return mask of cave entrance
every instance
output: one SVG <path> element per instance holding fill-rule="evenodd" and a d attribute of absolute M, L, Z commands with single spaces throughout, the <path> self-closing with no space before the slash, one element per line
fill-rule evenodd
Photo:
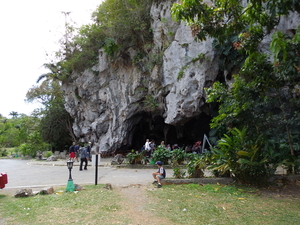
<path fill-rule="evenodd" d="M 159 115 L 153 116 L 148 113 L 143 113 L 139 115 L 140 119 L 137 123 L 133 128 L 129 137 L 131 137 L 128 143 L 132 143 L 127 146 L 127 150 L 135 149 L 136 150 L 140 150 L 145 143 L 146 139 L 154 140 L 157 146 L 163 141 L 164 141 L 166 145 L 168 144 L 172 145 L 177 144 L 181 147 L 188 145 L 193 145 L 197 141 L 202 140 L 205 133 L 208 137 L 209 128 L 209 124 L 211 120 L 211 117 L 204 113 L 202 113 L 195 117 L 187 121 L 183 124 L 173 125 L 165 124 L 163 117 Z"/>

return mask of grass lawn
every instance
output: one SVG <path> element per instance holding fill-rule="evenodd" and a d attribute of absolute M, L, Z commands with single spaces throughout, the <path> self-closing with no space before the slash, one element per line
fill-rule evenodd
<path fill-rule="evenodd" d="M 101 188 L 103 185 L 91 185 L 85 186 L 85 190 L 82 190 L 76 193 L 74 192 L 65 192 L 65 187 L 60 190 L 58 188 L 53 195 L 39 195 L 22 198 L 16 198 L 12 196 L 0 195 L 0 218 L 4 218 L 6 223 L 11 224 L 75 224 L 73 223 L 82 224 L 99 224 L 99 220 L 103 224 L 112 224 L 114 221 L 114 217 L 120 209 L 118 202 L 119 196 L 117 193 Z M 127 222 L 126 218 L 120 220 L 123 224 Z M 115 219 L 118 221 L 119 217 Z"/>
<path fill-rule="evenodd" d="M 299 224 L 300 218 L 300 199 L 291 197 L 279 198 L 261 196 L 257 190 L 253 189 L 230 186 L 210 185 L 200 186 L 196 184 L 188 184 L 184 185 L 167 185 L 162 188 L 158 189 L 152 187 L 147 187 L 143 189 L 135 189 L 130 195 L 129 201 L 135 196 L 134 192 L 140 191 L 149 200 L 143 201 L 137 201 L 133 204 L 141 204 L 141 210 L 145 210 L 150 212 L 150 217 L 162 217 L 167 219 L 172 225 L 179 224 L 185 224 L 189 225 L 196 224 L 211 224 L 215 225 L 222 224 L 236 224 L 240 225 L 245 224 L 270 224 L 274 225 L 285 224 Z M 104 189 L 104 185 L 86 185 L 84 190 L 74 193 L 70 193 L 64 192 L 65 188 L 55 190 L 57 193 L 50 195 L 39 195 L 23 198 L 16 198 L 12 196 L 0 194 L 0 224 L 102 224 L 134 224 L 132 218 L 134 216 L 136 221 L 142 221 L 138 224 L 143 225 L 143 214 L 138 212 L 135 216 L 126 212 L 128 209 L 126 199 L 120 194 L 120 190 L 114 188 L 112 191 Z"/>
<path fill-rule="evenodd" d="M 200 186 L 197 184 L 187 184 L 189 185 L 165 186 L 160 190 L 156 192 L 151 192 L 150 196 L 158 199 L 157 204 L 151 207 L 157 209 L 159 204 L 160 215 L 167 217 L 177 224 L 187 224 L 192 225 L 207 224 L 236 224 L 240 225 L 245 224 L 271 224 L 273 225 L 300 224 L 300 199 L 291 197 L 285 198 L 274 198 L 262 197 L 257 190 L 253 189 L 231 186 L 209 185 Z"/>

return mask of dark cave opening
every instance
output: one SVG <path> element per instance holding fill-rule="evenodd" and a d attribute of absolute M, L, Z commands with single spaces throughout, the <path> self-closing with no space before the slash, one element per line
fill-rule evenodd
<path fill-rule="evenodd" d="M 188 145 L 193 145 L 197 141 L 202 140 L 205 133 L 207 137 L 210 130 L 209 124 L 211 120 L 211 116 L 204 113 L 202 113 L 197 116 L 192 118 L 183 124 L 173 125 L 165 124 L 163 117 L 159 115 L 153 116 L 148 113 L 141 113 L 139 122 L 133 127 L 131 135 L 132 139 L 131 141 L 129 140 L 130 145 L 122 146 L 123 150 L 127 149 L 127 151 L 132 149 L 137 150 L 141 149 L 145 143 L 146 139 L 154 140 L 156 145 L 159 145 L 163 140 L 167 146 L 167 144 L 173 145 L 177 144 L 181 147 Z"/>

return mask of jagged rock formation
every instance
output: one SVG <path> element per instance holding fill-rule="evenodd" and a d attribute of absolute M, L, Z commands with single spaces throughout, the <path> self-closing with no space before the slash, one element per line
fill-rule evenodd
<path fill-rule="evenodd" d="M 93 151 L 120 151 L 141 148 L 147 138 L 154 139 L 158 145 L 163 139 L 167 144 L 189 144 L 202 139 L 204 133 L 208 134 L 211 111 L 205 101 L 204 87 L 209 87 L 216 80 L 219 70 L 216 56 L 212 47 L 212 39 L 202 42 L 196 42 L 189 27 L 181 23 L 177 23 L 172 20 L 170 12 L 171 1 L 163 1 L 158 3 L 154 3 L 151 9 L 152 25 L 154 36 L 154 47 L 149 51 L 149 55 L 156 59 L 163 57 L 161 65 L 157 64 L 149 70 L 149 66 L 143 63 L 133 64 L 132 62 L 138 50 L 131 48 L 117 60 L 111 61 L 103 51 L 99 50 L 99 63 L 91 69 L 87 70 L 82 74 L 72 74 L 72 83 L 64 83 L 63 88 L 66 98 L 66 109 L 75 119 L 73 127 L 75 135 L 82 141 L 93 141 Z"/>
<path fill-rule="evenodd" d="M 141 148 L 147 138 L 154 139 L 158 145 L 163 140 L 170 144 L 179 143 L 191 143 L 202 138 L 203 134 L 209 130 L 210 113 L 205 103 L 204 87 L 210 85 L 215 79 L 218 69 L 216 61 L 210 40 L 203 42 L 195 42 L 189 27 L 173 21 L 170 14 L 171 2 L 155 3 L 150 10 L 153 21 L 152 26 L 154 34 L 154 47 L 151 51 L 154 56 L 163 58 L 163 65 L 156 65 L 147 73 L 144 65 L 133 65 L 131 62 L 137 51 L 132 48 L 127 51 L 120 60 L 112 62 L 101 49 L 99 55 L 99 64 L 90 70 L 86 70 L 83 74 L 73 74 L 72 83 L 65 83 L 63 87 L 66 97 L 66 110 L 76 119 L 73 126 L 75 134 L 83 141 L 89 140 L 93 142 L 93 149 L 103 151 L 107 150 L 111 151 L 132 148 Z M 182 78 L 178 79 L 181 70 Z"/>

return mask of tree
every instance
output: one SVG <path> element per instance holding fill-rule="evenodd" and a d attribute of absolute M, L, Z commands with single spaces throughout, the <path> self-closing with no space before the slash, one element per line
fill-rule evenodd
<path fill-rule="evenodd" d="M 26 143 L 30 134 L 38 130 L 38 125 L 40 121 L 41 120 L 37 117 L 33 116 L 28 116 L 24 114 L 18 114 L 20 115 L 16 118 L 8 119 L 4 118 L 0 120 L 0 146 L 9 147 L 17 147 L 24 143 Z"/>
<path fill-rule="evenodd" d="M 83 72 L 84 70 L 92 68 L 98 61 L 99 53 L 99 49 L 103 48 L 106 53 L 113 59 L 126 56 L 126 50 L 130 47 L 138 49 L 142 51 L 145 45 L 152 41 L 152 32 L 150 26 L 150 9 L 152 0 L 106 0 L 93 12 L 92 17 L 93 23 L 89 25 L 84 25 L 77 29 L 66 24 L 66 32 L 65 36 L 69 35 L 68 41 L 63 40 L 61 49 L 55 54 L 58 56 L 59 62 L 55 63 L 51 63 L 56 69 L 58 78 L 62 81 L 66 81 L 73 72 Z"/>
<path fill-rule="evenodd" d="M 27 142 L 20 145 L 20 149 L 21 153 L 25 156 L 35 157 L 37 152 L 40 151 L 47 151 L 48 149 L 48 145 L 44 142 L 43 142 L 39 132 L 37 131 L 33 131 L 28 137 L 28 138 Z"/>
<path fill-rule="evenodd" d="M 279 23 L 282 17 L 296 11 L 300 13 L 300 2 L 291 0 L 270 0 L 266 1 L 258 0 L 243 1 L 231 0 L 213 0 L 209 5 L 200 0 L 184 0 L 179 4 L 173 4 L 172 11 L 175 18 L 185 21 L 191 26 L 195 35 L 201 40 L 211 37 L 215 38 L 217 43 L 222 46 L 231 39 L 231 50 L 245 54 L 245 60 L 237 74 L 232 74 L 235 82 L 230 86 L 220 82 L 215 83 L 212 87 L 207 89 L 208 97 L 208 102 L 219 102 L 219 114 L 212 121 L 211 126 L 220 130 L 229 132 L 236 127 L 240 129 L 247 127 L 247 139 L 253 142 L 258 135 L 262 134 L 263 143 L 260 147 L 269 162 L 275 165 L 282 163 L 288 166 L 293 170 L 297 162 L 296 156 L 300 151 L 298 143 L 300 139 L 298 130 L 300 122 L 299 112 L 300 98 L 298 85 L 300 77 L 299 37 L 300 33 L 299 28 L 289 33 L 274 32 L 270 49 L 270 53 L 262 54 L 258 47 L 264 37 L 274 31 L 275 26 Z M 269 58 L 274 58 L 273 63 Z"/>
<path fill-rule="evenodd" d="M 244 40 L 243 45 L 247 44 L 249 46 L 256 47 L 265 34 L 270 32 L 280 21 L 280 17 L 288 14 L 294 11 L 300 12 L 300 2 L 292 0 L 250 0 L 246 2 L 238 0 L 213 0 L 207 3 L 202 0 L 183 0 L 179 3 L 174 4 L 171 10 L 173 15 L 176 19 L 184 21 L 191 26 L 195 35 L 201 40 L 205 40 L 208 36 L 216 38 L 221 42 L 223 42 L 233 35 L 241 35 L 242 39 Z"/>
<path fill-rule="evenodd" d="M 73 133 L 72 126 L 73 120 L 67 112 L 64 107 L 64 98 L 63 93 L 61 90 L 61 86 L 60 81 L 56 78 L 57 72 L 55 67 L 47 66 L 51 69 L 49 73 L 41 75 L 38 80 L 38 82 L 42 81 L 40 85 L 32 88 L 26 93 L 27 101 L 31 101 L 36 100 L 43 104 L 45 108 L 39 114 L 41 117 L 39 128 L 39 132 L 43 140 L 50 145 L 51 150 L 63 150 L 65 146 L 76 139 Z"/>
<path fill-rule="evenodd" d="M 54 103 L 52 102 L 50 106 L 43 112 L 43 114 L 40 125 L 40 132 L 43 140 L 50 144 L 51 150 L 61 150 L 65 149 L 65 146 L 69 145 L 70 142 L 77 140 L 73 133 L 72 124 L 73 124 L 73 120 L 65 109 L 64 106 L 63 101 L 60 102 Z"/>
<path fill-rule="evenodd" d="M 17 118 L 19 114 L 18 113 L 18 112 L 13 111 L 8 114 L 10 115 L 14 118 Z"/>

